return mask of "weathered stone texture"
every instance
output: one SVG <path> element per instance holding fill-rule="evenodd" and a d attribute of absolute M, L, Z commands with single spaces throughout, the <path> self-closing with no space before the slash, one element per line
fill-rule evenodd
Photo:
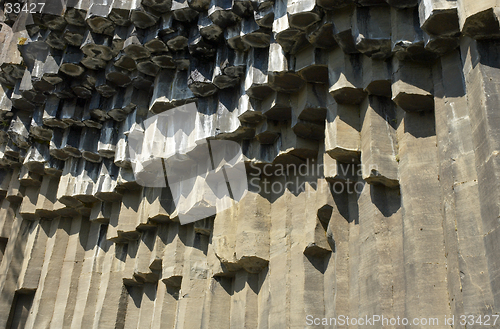
<path fill-rule="evenodd" d="M 0 328 L 362 328 L 355 325 L 310 325 L 306 317 L 320 318 L 380 316 L 387 318 L 439 318 L 439 328 L 483 328 L 482 324 L 460 325 L 460 315 L 498 315 L 500 311 L 500 15 L 499 0 L 103 0 L 48 0 L 42 12 L 9 12 L 7 0 L 0 3 Z M 209 199 L 228 185 L 187 190 L 184 183 L 165 181 L 164 169 L 176 169 L 170 156 L 187 145 L 211 141 L 231 140 L 242 147 L 249 189 L 239 202 L 227 196 L 218 200 L 226 210 L 182 226 L 180 216 L 214 208 Z M 178 154 L 191 179 L 201 182 L 207 175 L 199 172 L 209 161 L 209 153 L 191 151 Z M 197 112 L 176 121 L 167 116 L 177 107 L 196 104 Z M 153 175 L 155 186 L 142 186 Z M 454 327 L 443 321 L 454 315 Z M 135 146 L 137 136 L 145 137 Z"/>

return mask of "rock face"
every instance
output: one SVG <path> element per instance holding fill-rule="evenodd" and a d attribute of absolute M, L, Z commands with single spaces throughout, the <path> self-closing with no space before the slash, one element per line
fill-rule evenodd
<path fill-rule="evenodd" d="M 0 328 L 358 328 L 331 319 L 383 316 L 387 318 L 438 318 L 439 328 L 466 328 L 459 316 L 494 316 L 500 311 L 500 91 L 500 3 L 495 0 L 270 0 L 91 0 L 60 0 L 30 12 L 13 13 L 2 0 L 0 10 Z M 161 179 L 172 164 L 157 157 L 206 139 L 236 141 L 243 152 L 249 191 L 239 200 L 226 196 L 222 212 L 181 226 L 179 210 L 200 212 L 210 191 L 167 186 Z M 196 119 L 154 121 L 156 115 L 195 102 Z M 181 156 L 192 180 L 204 180 L 198 165 L 209 160 L 187 152 Z M 135 133 L 144 136 L 141 167 L 130 144 Z M 154 174 L 160 183 L 145 186 L 141 180 Z M 477 322 L 467 328 L 488 327 Z M 455 323 L 444 321 L 454 315 Z"/>

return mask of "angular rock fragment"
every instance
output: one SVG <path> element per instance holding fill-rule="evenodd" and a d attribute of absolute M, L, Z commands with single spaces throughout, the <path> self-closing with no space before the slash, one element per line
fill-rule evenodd
<path fill-rule="evenodd" d="M 358 104 L 366 97 L 366 93 L 362 89 L 362 71 L 361 61 L 359 55 L 348 55 L 343 53 L 341 49 L 337 49 L 329 52 L 329 91 L 337 103 Z"/>
<path fill-rule="evenodd" d="M 426 66 L 420 63 L 401 61 L 394 59 L 393 64 L 392 87 L 392 99 L 396 104 L 406 111 L 430 111 L 434 109 L 432 71 Z"/>
<path fill-rule="evenodd" d="M 361 132 L 361 158 L 362 178 L 370 184 L 380 183 L 389 187 L 394 187 L 398 185 L 398 163 L 397 158 L 398 152 L 395 127 L 396 117 L 396 113 L 392 103 L 388 99 L 375 96 L 369 96 L 361 106 L 360 112 L 362 125 Z"/>
<path fill-rule="evenodd" d="M 97 1 L 91 4 L 86 14 L 85 21 L 88 25 L 91 30 L 95 33 L 111 35 L 114 28 L 114 24 L 108 17 L 111 10 L 112 1 L 104 0 L 100 0 L 102 1 Z"/>
<path fill-rule="evenodd" d="M 358 50 L 366 55 L 374 58 L 375 59 L 385 59 L 391 56 L 391 17 L 390 12 L 385 6 L 371 6 L 367 7 L 360 7 L 356 8 L 353 18 L 353 35 L 355 39 L 355 45 Z"/>
<path fill-rule="evenodd" d="M 455 36 L 460 33 L 459 24 L 459 20 L 457 10 L 457 1 L 448 1 L 444 2 L 440 1 L 427 1 L 425 2 L 420 2 L 419 7 L 420 24 L 423 31 L 430 35 L 443 37 L 448 36 Z"/>
<path fill-rule="evenodd" d="M 360 111 L 357 105 L 338 104 L 334 100 L 330 98 L 327 105 L 327 109 L 325 133 L 325 151 L 331 158 L 341 162 L 349 163 L 358 162 L 361 149 L 360 130 L 361 132 L 360 115 Z"/>

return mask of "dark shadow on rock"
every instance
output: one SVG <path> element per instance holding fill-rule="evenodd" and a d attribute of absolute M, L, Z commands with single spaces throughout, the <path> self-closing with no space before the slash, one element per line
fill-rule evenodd
<path fill-rule="evenodd" d="M 392 189 L 380 184 L 370 184 L 370 194 L 372 202 L 377 208 L 385 217 L 389 217 L 398 211 L 401 207 L 401 198 L 399 188 L 395 189 Z"/>
<path fill-rule="evenodd" d="M 425 138 L 437 135 L 436 134 L 434 112 L 406 112 L 404 115 L 404 120 L 405 125 L 404 129 L 405 133 L 409 133 L 416 138 Z"/>

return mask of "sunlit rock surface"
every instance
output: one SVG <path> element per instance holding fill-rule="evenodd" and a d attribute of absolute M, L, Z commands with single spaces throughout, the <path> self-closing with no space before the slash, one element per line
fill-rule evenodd
<path fill-rule="evenodd" d="M 439 328 L 453 328 L 443 320 L 455 316 L 455 329 L 462 315 L 491 316 L 500 311 L 500 26 L 498 0 L 126 0 L 53 0 L 40 7 L 29 1 L 18 14 L 5 0 L 0 5 L 0 328 L 317 328 L 306 319 L 381 315 L 387 318 L 439 318 Z M 466 328 L 485 328 L 478 322 Z"/>

